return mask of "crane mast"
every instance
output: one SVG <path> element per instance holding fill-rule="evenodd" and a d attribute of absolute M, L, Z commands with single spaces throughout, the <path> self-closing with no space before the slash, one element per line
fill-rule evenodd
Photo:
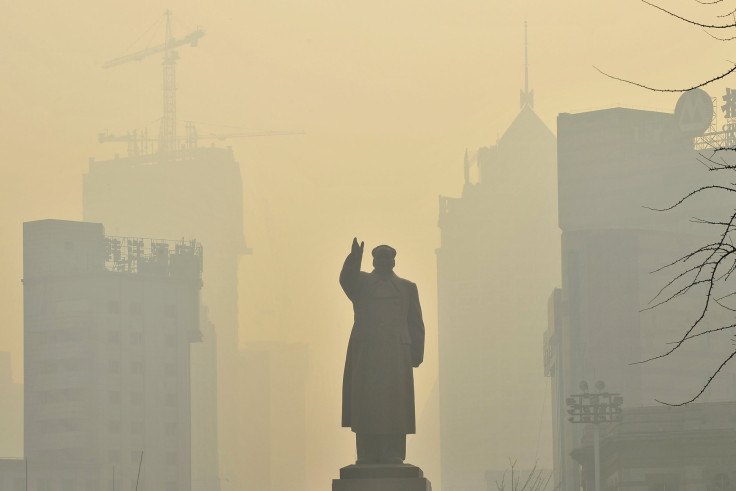
<path fill-rule="evenodd" d="M 176 150 L 176 63 L 178 55 L 173 46 L 174 42 L 171 27 L 171 11 L 167 9 L 166 16 L 165 50 L 162 64 L 163 66 L 163 116 L 161 122 L 159 137 L 159 151 L 163 153 Z"/>
<path fill-rule="evenodd" d="M 176 63 L 179 56 L 175 48 L 188 44 L 196 46 L 199 38 L 205 35 L 205 31 L 199 28 L 181 38 L 174 38 L 172 30 L 172 12 L 168 9 L 165 13 L 165 36 L 163 44 L 152 47 L 108 61 L 101 66 L 107 68 L 133 61 L 139 61 L 153 54 L 163 52 L 162 66 L 163 70 L 163 110 L 158 139 L 158 151 L 162 154 L 177 150 L 176 115 Z"/>

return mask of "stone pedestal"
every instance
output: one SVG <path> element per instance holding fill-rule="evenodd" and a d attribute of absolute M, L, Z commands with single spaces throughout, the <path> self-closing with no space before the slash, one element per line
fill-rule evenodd
<path fill-rule="evenodd" d="M 421 468 L 408 464 L 363 464 L 359 465 L 355 464 L 340 468 L 340 479 L 333 479 L 332 491 L 431 491 L 431 482 L 424 477 Z"/>

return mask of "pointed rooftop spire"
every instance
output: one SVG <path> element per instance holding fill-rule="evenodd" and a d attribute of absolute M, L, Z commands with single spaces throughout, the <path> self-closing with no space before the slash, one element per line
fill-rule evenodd
<path fill-rule="evenodd" d="M 520 106 L 522 110 L 526 105 L 533 109 L 534 101 L 534 97 L 533 90 L 529 90 L 528 58 L 527 26 L 526 20 L 524 24 L 525 32 L 524 30 L 525 54 L 525 81 L 524 88 L 521 92 L 520 97 Z"/>

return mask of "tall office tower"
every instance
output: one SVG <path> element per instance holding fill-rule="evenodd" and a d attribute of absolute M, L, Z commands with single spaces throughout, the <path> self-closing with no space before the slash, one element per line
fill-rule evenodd
<path fill-rule="evenodd" d="M 201 353 L 193 353 L 193 365 L 209 372 L 216 362 L 217 370 L 217 387 L 195 385 L 200 377 L 193 377 L 192 396 L 203 400 L 193 403 L 193 426 L 200 428 L 219 428 L 216 433 L 203 431 L 193 434 L 193 463 L 196 483 L 213 482 L 222 476 L 221 486 L 242 489 L 246 479 L 238 459 L 245 441 L 236 431 L 240 415 L 238 406 L 246 395 L 242 393 L 236 376 L 238 364 L 238 258 L 247 252 L 243 233 L 242 200 L 242 182 L 239 165 L 234 159 L 231 149 L 197 147 L 193 145 L 179 151 L 167 153 L 149 153 L 137 152 L 128 157 L 102 161 L 91 160 L 88 174 L 84 175 L 84 220 L 104 222 L 110 231 L 118 235 L 140 234 L 144 236 L 163 236 L 173 238 L 195 235 L 207 248 L 206 267 L 203 274 L 202 302 L 206 307 L 213 330 L 204 333 L 203 344 L 216 344 L 216 350 L 202 346 Z M 217 455 L 212 452 L 219 448 L 219 471 Z M 214 390 L 217 395 L 217 401 L 210 398 Z M 208 491 L 216 489 L 209 485 L 202 488 Z"/>
<path fill-rule="evenodd" d="M 520 112 L 496 145 L 477 149 L 477 168 L 471 168 L 473 158 L 465 156 L 465 182 L 461 198 L 440 197 L 441 246 L 437 251 L 438 287 L 440 432 L 442 491 L 486 491 L 486 473 L 507 469 L 510 459 L 517 460 L 518 468 L 530 468 L 538 459 L 541 466 L 547 465 L 550 436 L 540 420 L 546 392 L 542 368 L 542 347 L 540 339 L 546 325 L 546 300 L 559 275 L 559 234 L 556 225 L 555 137 L 533 110 L 532 95 L 527 86 L 522 94 Z M 475 182 L 470 177 L 477 170 Z"/>
<path fill-rule="evenodd" d="M 95 223 L 44 220 L 24 223 L 25 452 L 31 490 L 64 491 L 101 489 L 187 491 L 191 489 L 190 452 L 190 343 L 200 340 L 199 314 L 202 262 L 202 247 L 195 241 L 173 241 L 105 236 L 102 224 Z"/>
<path fill-rule="evenodd" d="M 562 231 L 562 288 L 554 291 L 549 302 L 550 322 L 545 337 L 545 372 L 552 379 L 551 404 L 553 424 L 555 483 L 566 491 L 580 490 L 579 467 L 568 455 L 579 445 L 584 426 L 569 423 L 565 397 L 582 392 L 580 381 L 586 381 L 591 392 L 599 379 L 605 383 L 605 390 L 623 395 L 624 407 L 656 405 L 655 399 L 671 402 L 684 402 L 699 390 L 730 348 L 728 339 L 715 334 L 688 342 L 670 356 L 643 364 L 631 364 L 665 352 L 697 317 L 703 306 L 704 292 L 698 289 L 652 310 L 643 310 L 662 287 L 683 269 L 668 269 L 652 275 L 655 270 L 716 239 L 721 230 L 694 223 L 691 218 L 723 218 L 722 211 L 731 212 L 734 207 L 718 193 L 706 194 L 668 212 L 656 212 L 644 207 L 667 207 L 701 184 L 714 183 L 720 174 L 706 171 L 698 159 L 692 130 L 701 118 L 700 136 L 710 123 L 711 101 L 708 95 L 686 94 L 680 107 L 694 109 L 674 114 L 619 108 L 575 114 L 558 115 L 559 224 Z M 720 379 L 703 395 L 701 402 L 733 399 L 735 385 L 731 375 Z M 707 319 L 701 329 L 718 326 L 718 316 Z"/>

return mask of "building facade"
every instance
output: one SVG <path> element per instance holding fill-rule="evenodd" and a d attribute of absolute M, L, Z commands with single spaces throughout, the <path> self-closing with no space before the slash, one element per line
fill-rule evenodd
<path fill-rule="evenodd" d="M 664 213 L 649 208 L 664 208 L 716 176 L 703 170 L 694 147 L 693 135 L 681 129 L 675 114 L 619 108 L 575 114 L 559 114 L 558 123 L 559 224 L 561 231 L 562 286 L 549 297 L 549 324 L 545 336 L 545 374 L 551 378 L 551 405 L 553 426 L 555 483 L 565 491 L 577 491 L 580 487 L 579 465 L 569 455 L 579 445 L 583 427 L 567 421 L 566 397 L 580 392 L 579 383 L 586 380 L 591 388 L 598 379 L 605 382 L 607 390 L 623 395 L 625 409 L 653 405 L 659 400 L 676 403 L 692 398 L 720 362 L 728 347 L 728 339 L 716 333 L 687 343 L 670 356 L 642 364 L 637 362 L 662 354 L 698 317 L 704 297 L 694 291 L 650 310 L 657 292 L 683 270 L 659 268 L 712 241 L 715 230 L 693 222 L 692 217 L 715 218 L 726 203 L 720 195 L 710 195 Z M 733 400 L 736 384 L 732 376 L 719 379 L 700 399 L 705 402 Z M 718 316 L 705 321 L 700 329 L 717 326 Z"/>
<path fill-rule="evenodd" d="M 189 491 L 191 487 L 190 343 L 201 341 L 199 292 L 202 285 L 202 247 L 195 241 L 173 241 L 105 236 L 103 226 L 97 223 L 44 220 L 24 223 L 24 268 L 25 450 L 29 491 L 91 491 L 95 489 Z"/>
<path fill-rule="evenodd" d="M 605 425 L 600 428 L 600 490 L 605 491 L 727 491 L 733 489 L 736 482 L 736 473 L 733 467 L 733 456 L 736 451 L 736 430 L 732 422 L 736 419 L 736 403 L 695 403 L 679 407 L 655 406 L 626 409 L 622 422 Z M 581 464 L 582 491 L 595 490 L 594 454 L 592 428 L 588 427 L 584 432 L 581 445 L 572 451 L 572 457 Z"/>

